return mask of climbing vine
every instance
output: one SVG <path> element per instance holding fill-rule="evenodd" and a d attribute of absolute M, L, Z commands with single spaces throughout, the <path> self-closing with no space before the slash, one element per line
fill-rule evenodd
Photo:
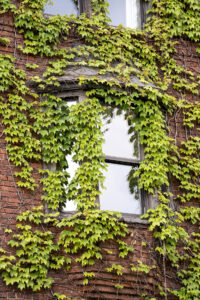
<path fill-rule="evenodd" d="M 103 134 L 101 115 L 105 114 L 105 105 L 117 107 L 125 111 L 130 129 L 137 133 L 140 143 L 144 148 L 145 157 L 138 169 L 129 176 L 130 183 L 138 179 L 139 187 L 157 199 L 157 206 L 148 210 L 143 217 L 149 220 L 149 229 L 157 242 L 155 250 L 163 259 L 165 279 L 159 294 L 167 299 L 168 295 L 173 294 L 182 300 L 194 300 L 200 298 L 199 282 L 200 278 L 199 215 L 199 196 L 200 192 L 199 177 L 200 167 L 199 152 L 200 148 L 199 125 L 200 108 L 197 96 L 199 95 L 199 72 L 178 63 L 176 59 L 178 40 L 185 39 L 199 44 L 200 20 L 200 2 L 196 0 L 153 0 L 151 13 L 144 30 L 125 28 L 121 25 L 114 27 L 109 25 L 110 21 L 106 14 L 108 7 L 107 0 L 92 0 L 92 16 L 82 14 L 77 18 L 73 16 L 44 16 L 43 7 L 47 4 L 47 0 L 22 0 L 14 4 L 9 0 L 0 0 L 0 14 L 12 13 L 15 29 L 23 35 L 24 43 L 16 48 L 13 56 L 0 54 L 0 112 L 9 160 L 16 168 L 15 177 L 19 188 L 25 188 L 33 194 L 40 184 L 43 189 L 44 206 L 25 211 L 18 215 L 16 229 L 6 229 L 5 235 L 9 235 L 10 253 L 1 247 L 0 268 L 4 280 L 7 285 L 16 285 L 20 290 L 30 288 L 35 291 L 45 288 L 52 288 L 53 280 L 49 275 L 49 270 L 59 270 L 64 267 L 68 270 L 73 267 L 73 260 L 83 267 L 95 265 L 96 261 L 103 260 L 102 243 L 114 240 L 118 246 L 119 258 L 124 259 L 135 250 L 126 240 L 130 233 L 126 224 L 120 220 L 120 213 L 99 210 L 96 200 L 100 193 L 98 186 L 103 186 L 104 179 L 103 172 L 107 168 L 102 150 Z M 68 108 L 66 101 L 47 92 L 49 87 L 60 87 L 59 78 L 69 66 L 86 67 L 97 69 L 97 75 L 76 78 L 86 91 L 85 100 Z M 16 52 L 22 55 L 42 58 L 46 63 L 44 70 L 36 75 L 39 65 L 28 60 L 23 71 L 17 64 Z M 74 200 L 79 211 L 71 217 L 59 219 L 59 214 L 52 211 L 60 211 L 67 201 Z M 167 286 L 166 275 L 166 266 L 169 262 L 178 279 L 179 288 L 173 289 Z M 169 126 L 177 127 L 176 117 L 181 115 L 185 137 L 183 142 L 178 138 L 177 133 L 171 134 Z M 149 273 L 156 266 L 148 266 L 139 261 L 134 265 L 130 265 L 129 269 L 133 272 Z M 69 181 L 67 157 L 73 153 L 73 160 L 79 165 L 72 180 Z M 105 271 L 123 276 L 123 265 L 111 264 Z M 83 285 L 87 285 L 91 279 L 95 277 L 95 272 L 89 271 L 83 273 Z M 64 45 L 70 36 L 75 36 L 79 43 L 69 48 Z M 38 162 L 44 165 L 39 171 L 40 179 L 36 180 L 33 164 Z M 177 195 L 170 190 L 172 179 L 177 181 L 179 191 Z M 11 41 L 0 35 L 0 44 L 6 47 Z M 53 293 L 57 299 L 68 299 L 67 296 Z M 194 230 L 191 234 L 187 229 L 188 224 L 193 224 Z M 120 282 L 115 285 L 117 291 L 124 288 Z M 154 295 L 140 295 L 146 299 Z M 196 45 L 196 56 L 200 46 Z"/>

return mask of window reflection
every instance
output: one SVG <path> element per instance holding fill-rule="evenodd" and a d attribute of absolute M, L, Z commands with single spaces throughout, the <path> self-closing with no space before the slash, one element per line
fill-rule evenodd
<path fill-rule="evenodd" d="M 126 0 L 110 0 L 108 1 L 109 5 L 109 9 L 108 7 L 109 13 L 108 15 L 111 20 L 111 24 L 115 26 L 121 24 L 125 26 L 126 26 Z"/>
<path fill-rule="evenodd" d="M 100 208 L 104 210 L 108 210 L 117 211 L 124 213 L 128 213 L 141 214 L 141 207 L 138 187 L 137 182 L 138 181 L 128 180 L 133 177 L 131 177 L 131 173 L 135 167 L 124 165 L 118 164 L 108 163 L 108 171 L 103 174 L 107 177 L 104 184 L 107 190 L 101 190 L 102 194 L 100 197 Z"/>
<path fill-rule="evenodd" d="M 129 127 L 126 118 L 125 120 L 125 115 L 124 111 L 119 110 L 107 107 L 106 112 L 103 118 L 104 130 L 104 136 L 105 142 L 103 146 L 103 151 L 106 156 L 110 156 L 122 158 L 139 159 L 139 151 L 137 135 L 134 131 L 134 126 Z"/>
<path fill-rule="evenodd" d="M 126 27 L 135 28 L 140 28 L 141 26 L 141 17 L 140 4 L 140 0 L 108 0 L 109 4 L 109 16 L 111 20 L 111 24 L 117 27 L 120 23 Z M 73 15 L 78 15 L 79 8 L 78 5 L 78 0 L 54 0 L 53 5 L 49 3 L 45 6 L 44 11 L 47 14 L 54 15 L 59 14 L 62 16 L 66 14 L 68 15 L 75 14 Z M 80 4 L 82 8 L 83 2 L 80 0 L 80 1 Z"/>
<path fill-rule="evenodd" d="M 78 1 L 76 0 L 54 0 L 53 3 L 54 1 L 53 5 L 51 4 L 47 4 L 44 9 L 44 12 L 47 14 L 53 15 L 60 14 L 61 16 L 66 15 L 64 14 L 70 15 L 72 14 L 77 15 L 78 9 Z"/>
<path fill-rule="evenodd" d="M 70 183 L 75 174 L 76 169 L 78 168 L 78 164 L 74 162 L 72 158 L 74 156 L 72 155 L 68 155 L 66 158 L 66 159 L 68 163 L 68 170 L 67 170 L 69 174 L 68 184 Z M 65 207 L 63 207 L 63 211 L 67 212 L 68 211 L 73 211 L 77 210 L 77 206 L 74 201 L 70 200 L 71 201 L 67 200 L 66 203 Z M 76 104 L 78 102 L 76 101 L 66 101 L 68 107 L 69 107 Z"/>
<path fill-rule="evenodd" d="M 121 24 L 127 27 L 134 28 L 140 28 L 141 26 L 141 21 L 140 4 L 140 0 L 108 0 L 110 6 L 109 7 L 109 16 L 111 20 L 111 24 L 115 26 Z"/>
<path fill-rule="evenodd" d="M 78 164 L 73 161 L 72 156 L 73 155 L 68 155 L 66 159 L 67 159 L 68 165 L 68 171 L 70 176 L 68 180 L 69 184 L 70 183 L 74 175 L 77 168 L 78 168 Z M 65 207 L 64 206 L 63 211 L 73 211 L 77 210 L 77 206 L 74 201 L 70 200 L 69 202 L 67 199 Z"/>

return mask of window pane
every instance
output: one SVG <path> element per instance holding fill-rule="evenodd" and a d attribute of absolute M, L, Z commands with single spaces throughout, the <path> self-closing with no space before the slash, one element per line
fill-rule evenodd
<path fill-rule="evenodd" d="M 130 135 L 128 132 L 129 128 L 124 112 L 120 111 L 116 109 L 108 108 L 106 114 L 103 118 L 104 128 L 104 136 L 105 142 L 103 146 L 103 151 L 106 156 L 112 156 L 124 158 L 135 159 L 139 159 L 139 153 L 138 140 L 136 134 L 134 138 L 134 132 Z"/>
<path fill-rule="evenodd" d="M 126 0 L 126 26 L 132 28 L 141 28 L 141 15 L 140 0 Z"/>
<path fill-rule="evenodd" d="M 110 13 L 109 16 L 112 22 L 110 23 L 115 26 L 121 24 L 125 26 L 126 26 L 126 0 L 110 0 L 108 1 L 109 5 L 109 9 L 108 9 Z"/>
<path fill-rule="evenodd" d="M 104 175 L 106 176 L 105 183 L 106 190 L 101 189 L 102 195 L 100 195 L 100 208 L 104 210 L 118 211 L 124 213 L 141 214 L 141 203 L 139 198 L 139 192 L 136 180 L 129 179 L 131 173 L 135 167 L 125 165 L 113 164 L 109 163 L 107 172 L 105 171 Z"/>
<path fill-rule="evenodd" d="M 49 4 L 45 6 L 44 11 L 46 14 L 57 15 L 55 14 L 66 15 L 64 14 L 70 15 L 72 14 L 77 15 L 77 8 L 75 2 L 77 1 L 71 0 L 53 0 L 54 4 L 52 5 Z"/>
<path fill-rule="evenodd" d="M 68 180 L 69 184 L 74 175 L 77 168 L 78 168 L 78 164 L 73 161 L 72 159 L 72 155 L 68 155 L 66 158 L 66 159 L 68 163 L 68 168 L 67 172 L 68 171 L 70 176 Z M 69 211 L 73 211 L 77 210 L 77 207 L 75 203 L 73 202 L 75 201 L 69 200 L 71 201 L 66 201 L 66 204 L 64 208 L 63 206 L 63 211 L 65 212 Z M 69 107 L 76 104 L 78 102 L 76 101 L 69 101 L 68 99 L 67 104 Z"/>
<path fill-rule="evenodd" d="M 110 6 L 109 9 L 110 12 L 109 16 L 112 20 L 111 24 L 115 26 L 121 24 L 127 27 L 134 28 L 140 28 L 141 19 L 140 12 L 140 0 L 108 0 Z"/>
<path fill-rule="evenodd" d="M 68 155 L 66 159 L 67 159 L 68 163 L 69 166 L 68 171 L 70 175 L 69 182 L 69 184 L 74 175 L 77 168 L 78 168 L 78 164 L 73 161 L 72 159 L 72 155 Z M 64 206 L 63 211 L 73 211 L 77 210 L 77 207 L 73 200 L 69 201 L 67 201 L 65 207 Z"/>

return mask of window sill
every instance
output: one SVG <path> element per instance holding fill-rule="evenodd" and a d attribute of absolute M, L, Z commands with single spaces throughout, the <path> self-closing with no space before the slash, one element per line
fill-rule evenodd
<path fill-rule="evenodd" d="M 141 215 L 137 214 L 121 213 L 122 216 L 121 216 L 120 220 L 123 222 L 133 224 L 131 223 L 143 224 L 148 225 L 148 221 L 146 220 L 140 219 Z M 70 211 L 68 212 L 62 212 L 61 211 L 60 216 L 61 220 L 63 218 L 69 218 L 77 213 L 77 211 Z"/>

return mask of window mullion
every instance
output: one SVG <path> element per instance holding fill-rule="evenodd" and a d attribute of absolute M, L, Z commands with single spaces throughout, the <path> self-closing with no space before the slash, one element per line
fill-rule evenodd
<path fill-rule="evenodd" d="M 91 0 L 79 0 L 79 14 L 84 13 L 86 13 L 87 16 L 90 17 L 92 13 L 91 2 Z"/>
<path fill-rule="evenodd" d="M 138 165 L 140 162 L 140 160 L 131 159 L 122 157 L 111 156 L 107 156 L 106 154 L 105 159 L 106 160 L 104 161 L 118 164 L 131 165 Z"/>

